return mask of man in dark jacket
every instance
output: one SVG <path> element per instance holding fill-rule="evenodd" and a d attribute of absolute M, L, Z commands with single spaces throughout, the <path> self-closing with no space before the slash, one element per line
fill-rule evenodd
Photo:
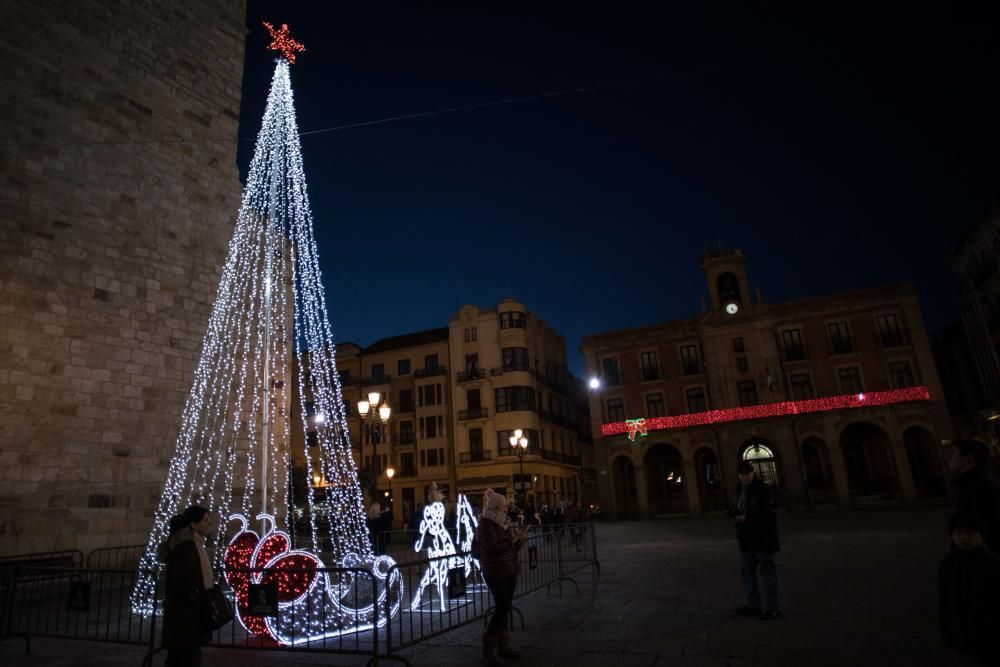
<path fill-rule="evenodd" d="M 986 665 L 1000 665 L 1000 647 L 994 638 L 1000 625 L 1000 558 L 985 545 L 976 518 L 955 513 L 948 521 L 954 547 L 953 552 L 944 558 L 939 567 L 939 620 L 942 636 L 947 646 L 974 657 Z"/>
<path fill-rule="evenodd" d="M 995 553 L 1000 553 L 1000 484 L 988 471 L 989 449 L 985 443 L 972 440 L 958 440 L 953 443 L 952 453 L 948 466 L 954 476 L 954 482 L 957 492 L 957 513 L 976 521 L 980 528 L 984 542 Z"/>
<path fill-rule="evenodd" d="M 736 489 L 736 508 L 733 514 L 737 532 L 741 561 L 741 575 L 745 596 L 745 605 L 735 610 L 738 615 L 757 616 L 764 620 L 773 620 L 781 615 L 778 578 L 774 554 L 780 550 L 776 518 L 770 488 L 757 477 L 750 462 L 742 461 L 737 468 L 740 482 Z M 763 614 L 757 579 L 758 566 L 763 580 L 768 609 Z"/>

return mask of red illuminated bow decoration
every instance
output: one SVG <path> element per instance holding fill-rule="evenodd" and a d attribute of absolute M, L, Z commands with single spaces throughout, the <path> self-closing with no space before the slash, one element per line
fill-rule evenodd
<path fill-rule="evenodd" d="M 269 630 L 264 617 L 250 615 L 249 588 L 250 584 L 276 585 L 279 606 L 294 604 L 303 598 L 317 581 L 317 569 L 323 567 L 321 561 L 310 552 L 290 550 L 291 542 L 287 533 L 275 530 L 273 517 L 266 515 L 259 516 L 270 521 L 270 528 L 262 539 L 253 531 L 247 529 L 246 519 L 239 514 L 229 518 L 242 521 L 243 528 L 228 545 L 224 558 L 226 579 L 235 594 L 237 615 L 248 632 L 276 640 Z M 249 570 L 259 568 L 267 570 L 255 572 Z"/>
<path fill-rule="evenodd" d="M 629 440 L 634 442 L 637 435 L 644 437 L 648 435 L 648 430 L 645 418 L 640 418 L 638 419 L 634 419 L 626 420 L 627 429 Z"/>

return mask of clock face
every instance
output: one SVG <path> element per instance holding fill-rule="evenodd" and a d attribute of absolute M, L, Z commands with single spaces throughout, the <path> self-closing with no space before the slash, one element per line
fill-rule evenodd
<path fill-rule="evenodd" d="M 739 305 L 734 302 L 730 302 L 725 305 L 725 310 L 727 314 L 731 315 L 735 315 L 739 310 Z"/>

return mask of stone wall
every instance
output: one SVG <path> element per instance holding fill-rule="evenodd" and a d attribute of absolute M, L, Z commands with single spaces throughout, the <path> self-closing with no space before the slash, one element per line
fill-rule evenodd
<path fill-rule="evenodd" d="M 0 554 L 145 542 L 165 474 L 240 199 L 236 152 L 245 32 L 245 2 L 49 0 L 5 0 L 0 7 L 0 57 L 5 65 L 0 82 Z"/>

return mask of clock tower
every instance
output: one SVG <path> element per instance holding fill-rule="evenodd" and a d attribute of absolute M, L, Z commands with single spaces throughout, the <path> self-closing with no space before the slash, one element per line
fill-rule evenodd
<path fill-rule="evenodd" d="M 753 311 L 754 307 L 751 301 L 746 273 L 745 258 L 740 250 L 721 250 L 703 255 L 699 261 L 706 278 L 712 303 L 711 313 L 725 318 L 735 318 Z"/>

